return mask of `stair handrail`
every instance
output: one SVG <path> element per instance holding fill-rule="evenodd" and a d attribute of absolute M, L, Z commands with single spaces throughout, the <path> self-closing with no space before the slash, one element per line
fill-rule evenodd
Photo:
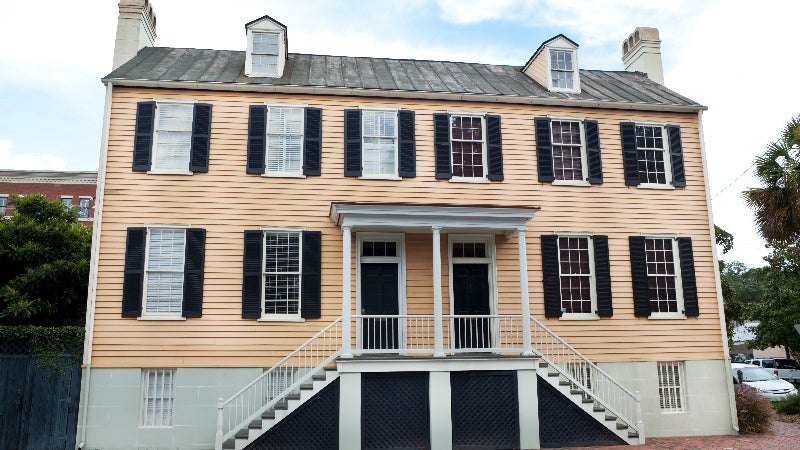
<path fill-rule="evenodd" d="M 531 316 L 531 322 L 540 330 L 531 330 L 534 351 L 561 375 L 565 377 L 571 383 L 576 385 L 599 404 L 636 432 L 639 436 L 640 443 L 644 443 L 644 434 L 643 419 L 641 411 L 641 400 L 638 390 L 635 394 L 621 384 L 598 366 L 583 355 L 563 339 L 535 318 Z M 564 367 L 560 366 L 556 358 L 569 353 L 571 357 L 577 358 L 580 364 L 584 364 L 592 370 L 597 376 L 602 377 L 624 398 L 630 403 L 624 409 L 631 411 L 623 414 L 621 404 L 612 405 L 610 399 L 601 397 L 594 389 L 599 380 L 595 379 L 592 387 L 588 386 L 581 380 Z M 548 343 L 543 341 L 539 336 L 543 332 L 559 344 L 558 348 L 554 348 Z M 568 360 L 568 364 L 574 363 Z"/>
<path fill-rule="evenodd" d="M 215 446 L 216 450 L 222 450 L 223 442 L 235 436 L 238 431 L 248 426 L 252 421 L 260 418 L 263 413 L 285 398 L 340 355 L 342 350 L 341 316 L 340 316 L 277 363 L 226 400 L 220 398 L 217 407 L 217 429 Z M 290 363 L 297 357 L 306 365 L 296 366 Z M 277 393 L 270 397 L 270 387 L 283 388 Z M 274 376 L 280 384 L 277 386 L 269 385 Z M 226 431 L 225 409 L 229 411 Z M 293 382 L 287 384 L 285 380 L 288 374 Z M 249 393 L 253 394 L 251 399 L 244 399 Z M 303 373 L 297 373 L 303 368 Z M 256 401 L 259 397 L 264 400 Z"/>

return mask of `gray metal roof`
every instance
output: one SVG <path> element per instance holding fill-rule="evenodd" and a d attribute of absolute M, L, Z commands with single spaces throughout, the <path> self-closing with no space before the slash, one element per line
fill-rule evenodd
<path fill-rule="evenodd" d="M 372 91 L 368 95 L 374 96 L 382 93 L 422 93 L 472 95 L 502 97 L 504 102 L 522 101 L 533 104 L 537 101 L 557 100 L 567 104 L 574 102 L 585 105 L 596 102 L 619 106 L 632 105 L 663 107 L 703 108 L 700 104 L 648 79 L 646 75 L 641 72 L 581 70 L 581 94 L 552 93 L 520 71 L 521 67 L 515 66 L 439 61 L 315 55 L 289 53 L 282 78 L 245 77 L 244 73 L 245 51 L 235 51 L 145 47 L 132 59 L 103 78 L 103 82 L 170 87 L 185 84 L 194 88 L 252 87 L 303 87 L 348 89 L 348 93 L 358 96 L 358 90 Z"/>

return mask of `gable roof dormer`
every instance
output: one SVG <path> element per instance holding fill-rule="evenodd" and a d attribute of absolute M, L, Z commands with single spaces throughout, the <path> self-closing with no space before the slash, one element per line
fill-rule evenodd
<path fill-rule="evenodd" d="M 288 43 L 286 26 L 267 15 L 260 18 L 250 22 L 245 25 L 247 37 L 247 48 L 245 62 L 245 75 L 249 77 L 281 78 L 286 64 Z"/>
<path fill-rule="evenodd" d="M 560 34 L 541 44 L 523 68 L 522 72 L 552 92 L 560 92 L 577 94 L 581 92 L 580 85 L 580 76 L 578 67 L 577 50 L 579 45 L 564 35 Z"/>

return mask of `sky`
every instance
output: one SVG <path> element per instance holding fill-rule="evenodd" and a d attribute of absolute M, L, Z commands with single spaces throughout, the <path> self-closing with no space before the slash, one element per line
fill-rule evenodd
<path fill-rule="evenodd" d="M 523 65 L 542 42 L 561 32 L 579 44 L 579 64 L 582 69 L 622 70 L 621 43 L 638 25 L 659 28 L 666 86 L 709 107 L 703 118 L 708 174 L 715 223 L 735 235 L 734 249 L 720 258 L 741 261 L 751 267 L 762 266 L 768 251 L 757 233 L 751 214 L 741 199 L 741 192 L 757 185 L 752 169 L 753 160 L 793 116 L 800 114 L 800 58 L 796 58 L 796 18 L 800 16 L 800 2 L 775 0 L 762 3 L 728 0 L 480 0 L 404 0 L 400 1 L 290 0 L 151 0 L 157 17 L 157 46 L 245 50 L 244 24 L 266 14 L 288 26 L 289 51 L 299 53 L 443 60 L 516 65 Z M 119 0 L 42 0 L 5 2 L 0 20 L 0 169 L 59 170 L 97 170 L 105 90 L 99 79 L 111 71 Z"/>

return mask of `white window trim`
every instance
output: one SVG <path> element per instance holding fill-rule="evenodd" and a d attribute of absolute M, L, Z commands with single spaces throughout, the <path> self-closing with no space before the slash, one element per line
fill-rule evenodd
<path fill-rule="evenodd" d="M 651 312 L 647 319 L 659 320 L 680 319 L 686 319 L 683 291 L 681 272 L 681 268 L 680 255 L 677 243 L 677 235 L 673 234 L 650 234 L 642 236 L 646 239 L 668 239 L 672 242 L 673 262 L 675 274 L 676 292 L 676 306 L 677 312 Z M 645 271 L 647 272 L 646 262 L 645 263 Z M 648 280 L 650 275 L 648 274 Z"/>
<path fill-rule="evenodd" d="M 155 162 L 158 156 L 158 139 L 159 115 L 158 110 L 161 105 L 170 104 L 180 104 L 185 105 L 199 103 L 194 99 L 176 99 L 164 98 L 160 99 L 156 98 L 152 100 L 157 104 L 154 112 L 153 133 L 153 139 L 151 147 L 151 160 L 152 162 L 151 169 L 146 172 L 147 174 L 166 175 L 194 175 L 189 169 L 191 162 L 191 136 L 190 139 L 189 158 L 188 158 L 185 170 L 179 169 L 163 169 L 155 168 Z"/>
<path fill-rule="evenodd" d="M 557 240 L 558 267 L 559 273 L 559 307 L 562 301 L 560 285 L 561 281 L 560 246 L 559 240 L 561 237 L 572 238 L 587 238 L 590 276 L 589 274 L 590 285 L 590 289 L 591 307 L 592 313 L 567 313 L 563 307 L 560 307 L 562 314 L 559 320 L 600 320 L 597 310 L 597 300 L 596 277 L 593 233 L 567 232 L 556 232 Z"/>
<path fill-rule="evenodd" d="M 246 68 L 245 75 L 249 77 L 265 77 L 274 78 L 282 74 L 284 67 L 286 50 L 284 47 L 284 32 L 281 30 L 259 30 L 247 29 L 247 49 Z M 254 34 L 272 34 L 277 35 L 278 45 L 276 59 L 276 72 L 254 72 L 252 60 L 254 55 L 262 55 L 253 53 L 254 43 Z"/>
<path fill-rule="evenodd" d="M 573 117 L 569 117 L 547 116 L 551 118 L 550 123 L 551 153 L 552 153 L 553 141 L 552 121 L 569 122 L 574 122 L 578 123 L 581 142 L 580 148 L 581 160 L 581 180 L 562 180 L 554 179 L 552 183 L 554 185 L 587 186 L 591 185 L 588 181 L 589 175 L 587 145 L 584 119 L 580 119 Z M 553 166 L 554 178 L 555 176 L 555 159 L 553 156 Z"/>
<path fill-rule="evenodd" d="M 362 164 L 362 174 L 358 179 L 370 179 L 397 180 L 403 180 L 399 175 L 399 122 L 397 113 L 398 109 L 394 108 L 366 107 L 363 107 L 359 107 L 362 113 L 361 128 Z M 374 112 L 394 112 L 394 173 L 389 175 L 375 174 L 370 174 L 364 175 L 363 160 L 363 153 L 365 136 L 363 114 L 365 112 Z"/>
<path fill-rule="evenodd" d="M 136 320 L 175 321 L 187 320 L 182 316 L 183 312 L 173 313 L 147 313 L 147 291 L 149 278 L 148 271 L 148 266 L 150 255 L 150 230 L 154 228 L 188 229 L 191 225 L 175 224 L 145 224 L 146 231 L 145 250 L 144 273 L 142 293 L 142 313 Z M 184 254 L 183 268 L 182 273 L 185 273 L 185 251 Z M 187 245 L 185 231 L 184 233 L 184 245 Z"/>
<path fill-rule="evenodd" d="M 77 209 L 79 213 L 80 209 L 80 202 L 83 200 L 87 199 L 89 200 L 88 211 L 87 217 L 78 217 L 78 221 L 92 221 L 93 219 L 91 216 L 91 210 L 92 208 L 91 203 L 93 199 L 93 197 L 89 196 L 79 196 L 78 201 L 79 199 Z"/>
<path fill-rule="evenodd" d="M 265 227 L 261 226 L 260 230 L 262 234 L 261 245 L 261 251 L 262 255 L 261 262 L 260 304 L 261 317 L 256 321 L 261 322 L 305 322 L 305 319 L 301 317 L 302 310 L 303 252 L 303 232 L 306 228 L 270 227 Z M 297 233 L 299 236 L 298 260 L 299 274 L 300 276 L 298 290 L 298 309 L 296 314 L 266 314 L 264 310 L 265 302 L 265 297 L 264 278 L 266 270 L 266 256 L 264 252 L 266 245 L 266 234 L 271 232 L 282 233 Z"/>
<path fill-rule="evenodd" d="M 0 218 L 10 217 L 11 216 L 7 215 L 9 204 L 10 206 L 9 198 L 10 200 L 10 195 L 8 194 L 0 194 L 0 198 L 2 198 L 6 199 L 6 203 L 5 210 L 1 216 L 0 214 Z"/>
<path fill-rule="evenodd" d="M 455 116 L 464 117 L 475 117 L 480 118 L 482 131 L 482 164 L 484 177 L 463 177 L 453 175 L 448 182 L 473 183 L 492 183 L 488 180 L 487 141 L 487 132 L 485 114 L 480 114 L 473 112 L 454 112 L 448 111 L 449 117 L 448 130 L 449 134 L 451 173 L 454 172 L 453 167 L 453 151 L 452 120 Z"/>
<path fill-rule="evenodd" d="M 686 388 L 685 361 L 657 361 L 657 373 L 656 378 L 657 388 L 660 383 L 660 372 L 661 374 L 660 365 L 663 364 L 677 364 L 679 381 L 678 387 L 679 393 L 679 398 L 681 405 L 681 410 L 665 410 L 659 407 L 660 414 L 684 414 L 689 413 L 689 408 L 687 402 Z M 661 396 L 659 391 L 659 402 L 660 404 Z"/>
<path fill-rule="evenodd" d="M 266 104 L 267 108 L 267 112 L 265 134 L 265 148 L 263 177 L 272 178 L 307 178 L 303 173 L 303 164 L 305 156 L 305 147 L 304 143 L 305 129 L 305 109 L 308 105 L 290 104 L 277 104 Z M 278 172 L 271 172 L 268 170 L 269 154 L 269 139 L 270 133 L 269 131 L 270 117 L 274 108 L 294 108 L 302 110 L 302 123 L 300 137 L 301 148 L 300 155 L 300 169 L 296 172 L 288 172 L 284 171 Z"/>
<path fill-rule="evenodd" d="M 174 428 L 174 421 L 176 394 L 175 379 L 177 369 L 171 368 L 142 368 L 140 378 L 140 417 L 138 425 L 138 428 L 151 429 L 170 429 Z M 171 371 L 170 379 L 171 385 L 172 401 L 171 406 L 172 410 L 170 415 L 171 423 L 167 425 L 145 425 L 146 394 L 148 386 L 147 383 L 147 373 L 150 371 L 157 371 L 155 370 L 167 371 Z"/>
<path fill-rule="evenodd" d="M 662 133 L 664 146 L 663 150 L 664 158 L 665 178 L 666 182 L 664 184 L 660 183 L 641 183 L 637 186 L 644 189 L 669 190 L 674 190 L 670 150 L 670 146 L 669 137 L 666 128 L 667 124 L 662 122 L 634 121 L 634 127 L 642 126 L 649 127 L 659 127 L 662 129 Z M 638 172 L 638 154 L 639 148 L 636 144 L 637 158 L 637 174 Z M 636 136 L 635 129 L 634 131 L 634 136 Z M 651 151 L 655 149 L 647 149 Z"/>
<path fill-rule="evenodd" d="M 546 46 L 545 50 L 546 52 L 546 70 L 548 90 L 554 92 L 574 93 L 578 94 L 581 92 L 580 83 L 578 59 L 578 54 L 577 49 L 568 47 L 556 46 Z M 552 71 L 551 50 L 571 52 L 573 57 L 573 89 L 553 87 Z"/>
<path fill-rule="evenodd" d="M 406 266 L 405 233 L 356 232 L 356 303 L 355 307 L 356 315 L 362 315 L 361 270 L 361 262 L 398 263 L 398 306 L 399 316 L 407 315 L 406 280 Z M 366 257 L 361 255 L 363 242 L 396 242 L 397 256 L 393 257 Z M 406 333 L 405 326 L 399 326 L 398 345 L 401 354 L 405 354 L 406 344 Z M 357 348 L 362 348 L 362 321 L 358 320 L 356 324 Z"/>

